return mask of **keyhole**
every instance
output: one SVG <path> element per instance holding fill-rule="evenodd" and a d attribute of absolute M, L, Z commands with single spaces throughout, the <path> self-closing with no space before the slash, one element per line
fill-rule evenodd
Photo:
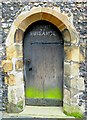
<path fill-rule="evenodd" d="M 29 68 L 29 71 L 32 71 L 32 68 Z"/>

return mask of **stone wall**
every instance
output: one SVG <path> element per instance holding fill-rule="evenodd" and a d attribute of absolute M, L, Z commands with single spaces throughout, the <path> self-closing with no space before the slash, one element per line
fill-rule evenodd
<path fill-rule="evenodd" d="M 20 51 L 22 48 L 17 46 L 16 43 L 14 46 L 10 46 L 9 48 L 5 46 L 6 39 L 10 30 L 10 28 L 13 22 L 19 14 L 23 11 L 30 10 L 33 6 L 37 7 L 38 6 L 51 7 L 56 6 L 60 6 L 61 12 L 63 12 L 64 11 L 69 17 L 71 11 L 73 16 L 74 17 L 71 17 L 70 18 L 72 23 L 72 19 L 73 18 L 73 23 L 80 37 L 79 42 L 76 43 L 78 44 L 73 44 L 71 45 L 68 41 L 65 50 L 66 55 L 65 58 L 65 75 L 64 79 L 65 83 L 65 92 L 64 90 L 65 97 L 64 101 L 66 104 L 65 108 L 69 111 L 70 107 L 67 106 L 70 105 L 74 104 L 80 107 L 84 113 L 85 112 L 86 108 L 85 104 L 86 92 L 85 90 L 86 86 L 86 78 L 87 70 L 86 72 L 87 64 L 85 58 L 86 58 L 86 54 L 85 54 L 87 34 L 86 31 L 86 2 L 78 3 L 71 3 L 63 2 L 65 3 L 58 2 L 54 3 L 48 2 L 50 3 L 38 3 L 40 2 L 35 3 L 31 2 L 32 3 L 22 2 L 4 2 L 0 4 L 0 11 L 2 28 L 0 30 L 0 40 L 1 59 L 6 61 L 4 62 L 2 62 L 1 70 L 2 68 L 2 73 L 4 76 L 4 80 L 3 78 L 3 76 L 0 77 L 2 82 L 3 80 L 5 81 L 1 84 L 1 90 L 7 91 L 7 86 L 10 85 L 10 86 L 15 85 L 17 78 L 15 80 L 15 75 L 11 72 L 11 74 L 10 71 L 14 71 L 14 69 L 17 73 L 17 74 L 21 75 L 22 65 L 23 63 L 21 57 L 22 53 L 20 53 Z M 78 55 L 75 54 L 78 48 L 80 48 L 80 53 L 79 60 L 80 60 L 78 63 Z M 21 38 L 18 38 L 18 36 L 15 36 L 16 42 L 20 43 Z M 4 103 L 5 103 L 8 102 L 6 96 L 8 95 L 5 95 Z M 68 34 L 67 30 L 66 30 L 63 35 L 68 36 L 69 32 Z M 10 57 L 14 57 L 14 56 L 19 58 L 11 60 L 12 58 Z M 20 106 L 22 105 L 21 100 L 20 101 L 18 104 Z M 65 42 L 67 40 L 69 40 L 69 38 L 65 38 Z M 5 51 L 7 50 L 9 54 L 6 54 Z M 70 50 L 69 47 L 67 50 L 67 45 L 70 46 Z M 8 77 L 7 72 L 10 72 L 9 76 Z M 15 92 L 14 93 L 13 91 L 12 95 L 15 96 Z M 70 75 L 70 70 L 72 74 L 72 76 L 70 76 Z M 75 68 L 75 71 L 73 71 L 73 68 Z M 20 86 L 20 90 L 22 87 L 24 86 Z M 16 99 L 15 101 L 13 97 L 14 102 L 16 102 Z M 80 68 L 78 72 L 78 67 Z M 72 110 L 72 112 L 74 108 L 71 108 Z M 11 87 L 8 88 L 11 90 Z M 15 87 L 14 86 L 14 91 L 15 91 Z M 6 104 L 3 104 L 3 105 L 4 106 Z M 3 70 L 2 67 L 2 65 L 3 66 Z M 18 110 L 17 108 L 16 112 Z M 3 83 L 5 82 L 6 84 Z M 8 92 L 3 92 L 6 93 Z M 2 98 L 2 93 L 1 96 Z M 3 49 L 3 53 L 2 51 Z M 16 49 L 16 53 L 15 51 Z M 84 81 L 85 79 L 85 83 Z M 3 90 L 2 88 L 3 86 Z"/>

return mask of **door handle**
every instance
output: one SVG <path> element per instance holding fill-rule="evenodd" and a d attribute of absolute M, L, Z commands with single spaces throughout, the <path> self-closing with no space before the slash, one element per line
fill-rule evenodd
<path fill-rule="evenodd" d="M 31 62 L 31 60 L 29 58 L 28 61 L 25 57 L 25 62 L 27 67 L 28 65 L 28 70 L 31 71 L 32 71 Z"/>
<path fill-rule="evenodd" d="M 28 68 L 29 66 L 29 71 L 32 71 L 31 63 L 30 59 L 28 61 L 27 59 Z"/>

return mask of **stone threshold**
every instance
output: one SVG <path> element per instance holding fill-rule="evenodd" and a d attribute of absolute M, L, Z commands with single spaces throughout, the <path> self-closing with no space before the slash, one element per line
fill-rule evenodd
<path fill-rule="evenodd" d="M 23 112 L 19 113 L 11 114 L 13 113 L 5 113 L 4 111 L 3 115 L 3 119 L 2 120 L 6 119 L 4 120 L 10 120 L 10 118 L 13 120 L 17 120 L 21 119 L 22 120 L 22 119 L 26 120 L 30 118 L 32 120 L 32 119 L 35 120 L 33 119 L 38 120 L 44 120 L 42 119 L 47 120 L 51 120 L 49 119 L 58 120 L 65 120 L 70 119 L 68 120 L 73 119 L 74 119 L 74 117 L 65 115 L 63 112 L 63 111 L 62 107 L 55 107 L 49 106 L 51 107 L 44 106 L 46 107 L 42 106 L 26 106 Z"/>

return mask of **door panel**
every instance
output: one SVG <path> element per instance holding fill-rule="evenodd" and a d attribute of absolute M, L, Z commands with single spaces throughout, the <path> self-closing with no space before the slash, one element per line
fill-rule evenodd
<path fill-rule="evenodd" d="M 52 24 L 46 21 L 38 21 L 30 26 L 25 33 L 24 38 L 23 45 L 24 49 L 24 68 L 25 86 L 25 91 L 27 102 L 27 104 L 38 105 L 59 105 L 62 100 L 63 96 L 62 83 L 63 85 L 63 51 L 64 53 L 63 46 L 63 41 L 62 36 L 59 30 Z"/>
<path fill-rule="evenodd" d="M 54 45 L 49 45 L 45 46 L 45 52 L 44 50 L 45 54 L 45 59 L 44 57 L 45 62 L 45 66 L 44 70 L 45 72 L 44 87 L 44 97 L 47 98 L 53 98 L 62 99 L 62 78 L 63 80 L 62 75 L 62 70 L 63 72 L 62 64 L 61 53 L 60 55 L 62 48 L 63 47 L 57 44 Z M 49 54 L 49 58 L 48 56 Z"/>
<path fill-rule="evenodd" d="M 27 81 L 26 88 L 26 97 L 35 98 L 43 98 L 43 78 L 44 80 L 43 76 L 44 78 L 43 73 L 43 63 L 42 65 L 43 61 L 43 55 L 41 55 L 41 52 L 42 46 L 39 46 L 39 47 L 36 45 L 31 45 L 31 48 L 32 52 L 30 54 L 31 57 L 28 59 L 30 59 L 30 63 L 29 63 L 31 70 L 29 71 L 28 69 L 27 74 L 27 76 L 26 80 L 27 78 L 26 83 Z M 29 69 L 30 68 L 26 65 L 28 68 Z"/>

